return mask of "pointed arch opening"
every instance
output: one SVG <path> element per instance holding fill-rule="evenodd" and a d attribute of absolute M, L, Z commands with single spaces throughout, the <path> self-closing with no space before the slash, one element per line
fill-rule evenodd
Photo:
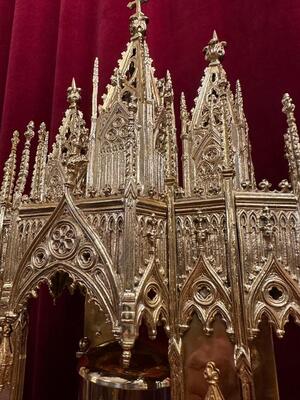
<path fill-rule="evenodd" d="M 40 280 L 38 286 L 32 290 L 23 305 L 23 313 L 27 311 L 29 317 L 27 329 L 22 339 L 19 335 L 15 343 L 16 350 L 22 349 L 22 357 L 27 361 L 18 365 L 24 370 L 16 379 L 22 378 L 24 382 L 23 391 L 23 400 L 31 400 L 36 397 L 44 400 L 77 398 L 85 385 L 78 373 L 81 366 L 84 361 L 86 351 L 97 347 L 108 341 L 115 341 L 113 329 L 108 316 L 94 301 L 94 297 L 82 283 L 74 282 L 70 275 L 62 269 L 55 268 L 55 272 L 49 278 Z M 87 339 L 87 349 L 82 349 L 80 343 Z M 18 396 L 22 396 L 21 391 Z"/>
<path fill-rule="evenodd" d="M 203 373 L 207 362 L 213 361 L 221 371 L 220 388 L 225 397 L 229 399 L 239 399 L 239 385 L 234 364 L 234 345 L 231 341 L 231 339 L 226 331 L 226 324 L 220 314 L 216 314 L 215 318 L 211 325 L 212 332 L 209 334 L 200 320 L 196 312 L 192 312 L 189 326 L 183 337 L 183 367 L 185 387 L 184 390 L 184 400 L 199 400 L 204 399 L 207 391 L 207 384 L 204 378 Z"/>
<path fill-rule="evenodd" d="M 274 351 L 274 343 L 273 334 L 275 330 L 270 321 L 270 315 L 263 313 L 258 328 L 259 331 L 255 338 L 250 343 L 250 347 L 254 382 L 255 384 L 255 390 L 256 398 L 261 399 L 271 399 L 278 400 L 279 398 L 278 388 L 276 383 L 277 379 L 276 363 Z"/>
<path fill-rule="evenodd" d="M 20 399 L 29 400 L 40 398 L 46 400 L 68 398 L 74 398 L 78 395 L 80 382 L 77 367 L 76 352 L 78 348 L 78 342 L 83 335 L 84 327 L 84 316 L 85 292 L 77 286 L 72 286 L 73 282 L 66 274 L 54 274 L 49 283 L 41 282 L 33 297 L 28 298 L 26 305 L 26 312 L 28 316 L 28 325 L 23 338 L 15 343 L 21 351 L 21 358 L 25 359 L 22 367 L 24 382 L 22 398 L 19 392 Z M 19 388 L 23 387 L 20 382 Z"/>
<path fill-rule="evenodd" d="M 283 337 L 279 338 L 273 334 L 274 345 L 274 349 L 276 364 L 279 395 L 280 400 L 288 400 L 294 398 L 295 394 L 300 392 L 300 383 L 299 378 L 300 360 L 298 356 L 300 352 L 300 327 L 293 316 L 290 316 L 288 321 L 285 326 L 285 333 Z"/>

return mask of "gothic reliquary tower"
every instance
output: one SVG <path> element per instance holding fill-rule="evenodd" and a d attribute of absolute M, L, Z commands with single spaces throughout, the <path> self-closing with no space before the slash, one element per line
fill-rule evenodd
<path fill-rule="evenodd" d="M 299 320 L 299 213 L 300 147 L 292 100 L 286 93 L 282 101 L 288 124 L 285 153 L 289 163 L 291 185 L 285 179 L 274 192 L 266 180 L 256 184 L 240 83 L 233 94 L 221 63 L 227 45 L 214 34 L 204 51 L 207 65 L 193 110 L 188 111 L 183 93 L 181 100 L 182 186 L 178 179 L 177 146 L 171 74 L 160 80 L 155 77 L 146 41 L 147 17 L 142 13 L 140 0 L 129 3 L 134 10 L 130 20 L 130 40 L 113 74 L 102 103 L 98 107 L 98 60 L 95 61 L 93 79 L 93 105 L 91 128 L 87 128 L 78 104 L 81 96 L 74 79 L 67 93 L 69 105 L 52 149 L 48 155 L 48 133 L 45 124 L 40 125 L 30 195 L 25 194 L 28 180 L 31 141 L 36 132 L 32 121 L 28 124 L 19 167 L 16 174 L 18 131 L 13 134 L 11 152 L 5 166 L 0 198 L 1 304 L 0 390 L 8 391 L 10 400 L 21 400 L 25 366 L 27 325 L 26 310 L 29 296 L 37 296 L 40 284 L 46 281 L 54 298 L 67 286 L 71 292 L 78 286 L 86 296 L 85 337 L 81 340 L 78 356 L 88 358 L 88 366 L 81 367 L 80 372 L 86 381 L 85 400 L 92 399 L 91 385 L 143 390 L 171 386 L 171 400 L 190 400 L 195 390 L 199 398 L 252 400 L 259 397 L 261 388 L 256 378 L 257 374 L 266 374 L 260 363 L 266 351 L 272 359 L 272 349 L 260 349 L 254 344 L 266 317 L 279 337 L 283 336 L 285 324 L 290 315 Z M 142 323 L 147 327 L 147 336 L 155 341 L 159 330 L 163 329 L 168 340 L 162 357 L 145 356 L 145 347 L 139 357 L 137 346 Z M 271 362 L 267 374 L 272 390 L 272 399 L 278 399 L 275 366 Z M 120 356 L 109 375 L 105 368 L 105 360 L 119 351 Z M 202 383 L 203 372 L 208 385 Z"/>

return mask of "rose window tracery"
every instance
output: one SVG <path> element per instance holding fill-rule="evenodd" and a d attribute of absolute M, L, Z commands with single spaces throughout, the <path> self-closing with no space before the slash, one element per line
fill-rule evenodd
<path fill-rule="evenodd" d="M 77 246 L 78 240 L 76 232 L 76 228 L 68 222 L 61 222 L 54 228 L 51 234 L 50 248 L 55 256 L 59 258 L 66 257 L 72 255 Z"/>

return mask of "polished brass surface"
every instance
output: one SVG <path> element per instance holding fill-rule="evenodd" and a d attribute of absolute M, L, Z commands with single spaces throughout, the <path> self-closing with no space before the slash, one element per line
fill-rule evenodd
<path fill-rule="evenodd" d="M 274 351 L 272 329 L 266 318 L 264 318 L 261 323 L 260 327 L 260 331 L 255 339 L 251 344 L 251 355 L 256 397 L 257 399 L 272 400 L 280 400 L 277 382 L 277 376 L 275 355 Z"/>
<path fill-rule="evenodd" d="M 204 376 L 207 381 L 209 386 L 208 391 L 206 395 L 204 400 L 225 400 L 218 385 L 219 377 L 219 371 L 216 367 L 215 363 L 213 362 L 208 362 L 205 369 L 204 374 Z"/>
<path fill-rule="evenodd" d="M 10 400 L 21 400 L 26 354 L 27 321 L 26 312 L 28 297 L 37 296 L 40 283 L 47 282 L 54 297 L 66 284 L 71 291 L 78 285 L 86 295 L 85 338 L 81 339 L 79 355 L 109 339 L 118 341 L 122 349 L 122 368 L 130 367 L 132 354 L 142 321 L 147 325 L 149 338 L 156 339 L 158 325 L 163 325 L 167 336 L 172 400 L 183 400 L 187 384 L 185 377 L 185 336 L 200 332 L 215 346 L 215 322 L 222 321 L 227 342 L 231 341 L 234 374 L 241 387 L 239 398 L 249 400 L 255 399 L 255 382 L 253 374 L 256 363 L 253 341 L 259 332 L 261 320 L 266 317 L 280 337 L 284 335 L 285 324 L 291 314 L 298 323 L 300 314 L 299 266 L 300 262 L 299 249 L 300 144 L 294 113 L 295 106 L 287 93 L 282 98 L 283 111 L 286 116 L 285 152 L 289 165 L 289 180 L 283 180 L 276 191 L 266 179 L 257 184 L 255 178 L 241 88 L 239 81 L 233 94 L 222 65 L 226 43 L 219 40 L 215 31 L 204 51 L 207 64 L 193 109 L 189 112 L 183 93 L 181 99 L 182 187 L 178 178 L 178 159 L 172 81 L 169 71 L 162 80 L 155 77 L 146 40 L 148 19 L 143 13 L 140 0 L 128 3 L 133 12 L 130 21 L 130 40 L 112 76 L 101 105 L 98 105 L 98 58 L 94 63 L 91 128 L 87 128 L 79 104 L 81 93 L 74 79 L 67 91 L 68 107 L 50 153 L 48 155 L 48 132 L 44 122 L 39 127 L 36 154 L 32 155 L 31 142 L 36 130 L 32 121 L 28 124 L 20 164 L 17 168 L 18 131 L 13 133 L 11 151 L 5 166 L 0 195 L 0 243 L 1 255 L 0 318 L 1 332 L 0 355 L 0 390 L 10 391 Z M 218 372 L 212 363 L 207 366 L 205 375 L 209 383 L 208 398 L 223 399 L 217 382 Z M 28 183 L 29 161 L 35 159 L 32 178 Z M 217 364 L 223 377 L 227 368 Z M 276 388 L 276 373 L 270 378 Z M 30 182 L 30 195 L 24 192 Z M 213 357 L 209 361 L 218 363 Z"/>

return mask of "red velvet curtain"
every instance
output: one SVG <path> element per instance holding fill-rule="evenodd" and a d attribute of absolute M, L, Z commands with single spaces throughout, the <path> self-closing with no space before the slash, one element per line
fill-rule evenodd
<path fill-rule="evenodd" d="M 150 18 L 148 41 L 158 76 L 162 77 L 168 67 L 172 75 L 175 90 L 177 113 L 180 91 L 186 92 L 188 104 L 191 108 L 205 65 L 202 49 L 211 37 L 213 29 L 217 30 L 219 37 L 229 42 L 224 63 L 233 86 L 237 78 L 241 79 L 257 178 L 268 178 L 275 187 L 280 180 L 287 177 L 287 164 L 283 157 L 283 134 L 286 128 L 284 117 L 281 113 L 281 98 L 284 92 L 289 91 L 298 106 L 296 113 L 300 122 L 300 81 L 299 77 L 300 61 L 300 0 L 212 0 L 208 1 L 194 0 L 151 0 L 143 7 Z M 100 60 L 100 94 L 102 94 L 112 72 L 128 38 L 128 19 L 130 12 L 126 7 L 127 0 L 0 0 L 0 139 L 1 143 L 0 162 L 1 171 L 9 150 L 11 133 L 15 128 L 22 132 L 30 119 L 34 119 L 37 126 L 44 120 L 50 129 L 52 141 L 55 136 L 66 106 L 66 90 L 74 75 L 83 95 L 82 109 L 89 123 L 91 106 L 91 77 L 93 61 L 97 55 Z M 36 372 L 36 379 L 30 385 L 37 385 L 40 362 L 55 364 L 55 351 L 36 362 L 30 367 Z M 35 307 L 36 322 L 44 319 L 42 303 Z M 34 353 L 33 340 L 28 349 Z M 45 398 L 32 396 L 31 400 Z M 65 395 L 64 400 L 75 398 Z M 64 365 L 57 363 L 57 369 Z"/>

